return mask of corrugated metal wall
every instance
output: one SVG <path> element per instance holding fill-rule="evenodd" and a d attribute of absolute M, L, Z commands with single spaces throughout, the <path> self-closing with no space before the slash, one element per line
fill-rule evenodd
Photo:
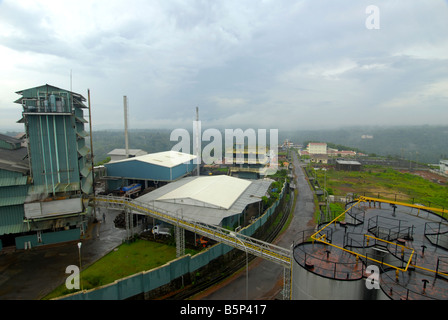
<path fill-rule="evenodd" d="M 0 235 L 11 234 L 19 233 L 27 231 L 27 225 L 23 222 L 24 218 L 24 209 L 23 204 L 19 204 L 21 205 L 5 206 L 0 207 Z"/>
<path fill-rule="evenodd" d="M 112 177 L 121 177 L 134 179 L 151 180 L 157 180 L 166 181 L 170 180 L 170 175 L 169 168 L 158 166 L 152 164 L 134 160 L 130 160 L 130 161 L 110 163 L 104 164 L 107 169 L 107 176 Z"/>
<path fill-rule="evenodd" d="M 77 149 L 75 133 L 71 130 L 66 130 L 72 128 L 72 121 L 71 116 L 63 115 L 36 116 L 32 115 L 27 118 L 28 124 L 29 144 L 34 185 L 41 185 L 48 186 L 50 193 L 59 184 L 79 183 L 80 179 L 78 169 L 78 164 Z"/>
<path fill-rule="evenodd" d="M 172 168 L 156 165 L 135 160 L 130 160 L 132 161 L 118 162 L 105 164 L 107 171 L 107 176 L 112 177 L 122 177 L 140 180 L 147 180 L 170 181 L 175 180 L 190 172 L 195 167 L 191 165 L 182 164 Z"/>
<path fill-rule="evenodd" d="M 80 239 L 81 232 L 79 228 L 74 228 L 76 229 L 71 229 L 67 230 L 52 232 L 45 232 L 41 234 L 41 239 L 40 243 L 38 238 L 37 233 L 35 234 L 17 237 L 15 238 L 16 244 L 16 249 L 25 249 L 25 243 L 28 248 L 28 242 L 31 246 L 31 248 L 38 246 L 45 245 L 69 241 L 72 241 Z"/>
<path fill-rule="evenodd" d="M 83 190 L 86 194 L 92 192 L 93 180 L 91 176 L 91 165 L 87 162 L 86 157 L 90 150 L 86 145 L 85 139 L 88 135 L 83 125 L 87 122 L 84 118 L 83 109 L 87 107 L 83 104 L 84 98 L 77 94 L 48 85 L 45 85 L 17 92 L 23 96 L 15 102 L 23 103 L 26 127 L 29 138 L 29 146 L 32 168 L 32 176 L 34 180 L 34 185 L 46 186 L 48 193 Z"/>
<path fill-rule="evenodd" d="M 23 204 L 27 196 L 29 187 L 27 177 L 20 173 L 6 170 L 0 170 L 0 235 L 18 233 L 26 231 L 26 226 L 23 222 L 24 216 L 24 211 Z"/>

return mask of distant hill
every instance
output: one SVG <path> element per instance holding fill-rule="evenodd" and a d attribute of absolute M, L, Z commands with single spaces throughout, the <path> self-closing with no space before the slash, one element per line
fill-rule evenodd
<path fill-rule="evenodd" d="M 170 139 L 171 130 L 153 129 L 155 130 L 150 129 L 146 130 L 129 130 L 128 136 L 129 142 L 129 148 L 136 149 L 141 149 L 149 153 L 152 153 L 170 150 L 177 142 L 171 142 Z M 125 142 L 124 131 L 114 130 L 106 131 L 94 131 L 93 134 L 94 157 L 96 162 L 102 161 L 107 157 L 107 153 L 117 148 L 125 148 Z"/>
<path fill-rule="evenodd" d="M 440 159 L 448 159 L 448 126 L 414 126 L 382 127 L 378 126 L 352 127 L 347 127 L 336 129 L 324 129 L 287 131 L 279 128 L 279 145 L 287 138 L 294 143 L 303 144 L 307 141 L 319 141 L 341 145 L 360 150 L 370 154 L 375 154 L 379 156 L 389 156 L 427 163 L 438 163 Z M 178 141 L 170 142 L 170 135 L 173 130 L 154 129 L 129 130 L 129 147 L 135 149 L 142 149 L 150 153 L 170 150 Z M 95 162 L 103 161 L 109 152 L 116 148 L 125 148 L 124 132 L 120 130 L 101 130 L 93 132 L 93 139 Z M 7 134 L 13 136 L 17 132 L 7 132 Z M 203 147 L 210 142 L 202 142 Z"/>
<path fill-rule="evenodd" d="M 313 140 L 342 145 L 380 156 L 389 156 L 427 163 L 438 163 L 441 158 L 448 158 L 448 126 L 413 126 L 403 127 L 350 127 L 328 130 L 308 130 L 286 131 L 279 129 L 279 145 L 286 139 L 301 144 Z M 150 153 L 169 150 L 178 142 L 170 142 L 171 130 L 149 129 L 145 130 L 129 130 L 129 144 L 131 148 L 142 149 Z M 96 131 L 94 135 L 94 152 L 98 161 L 106 157 L 107 153 L 115 148 L 124 148 L 124 133 L 120 131 Z M 203 142 L 203 147 L 209 142 Z"/>
<path fill-rule="evenodd" d="M 438 163 L 440 159 L 448 158 L 448 126 L 425 126 L 373 127 L 351 127 L 329 130 L 303 130 L 279 132 L 279 139 L 285 139 L 287 138 L 296 143 L 303 143 L 307 141 L 316 141 L 329 142 L 362 150 L 370 154 L 374 154 L 384 156 L 390 156 L 427 163 Z"/>

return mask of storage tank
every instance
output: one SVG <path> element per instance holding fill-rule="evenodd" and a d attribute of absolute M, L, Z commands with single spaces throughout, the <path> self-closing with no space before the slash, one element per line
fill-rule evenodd
<path fill-rule="evenodd" d="M 291 298 L 295 300 L 315 299 L 320 300 L 384 300 L 407 300 L 448 299 L 448 248 L 445 241 L 448 225 L 445 211 L 435 212 L 434 208 L 423 208 L 418 205 L 393 203 L 382 200 L 381 204 L 363 201 L 347 204 L 345 214 L 340 219 L 319 225 L 317 230 L 302 232 L 293 245 L 293 252 L 291 290 Z"/>
<path fill-rule="evenodd" d="M 366 273 L 366 265 L 362 260 L 353 254 L 332 246 L 314 241 L 298 241 L 293 250 L 292 279 L 292 299 L 297 300 L 358 300 L 377 299 L 377 294 L 376 290 L 372 291 L 366 285 L 366 279 L 369 274 Z"/>

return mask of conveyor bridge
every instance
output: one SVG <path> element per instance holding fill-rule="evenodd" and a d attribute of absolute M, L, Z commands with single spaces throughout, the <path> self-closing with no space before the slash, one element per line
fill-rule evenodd
<path fill-rule="evenodd" d="M 149 205 L 140 201 L 122 197 L 104 196 L 97 196 L 92 199 L 97 207 L 106 207 L 112 209 L 129 210 L 133 213 L 138 214 L 147 215 L 175 226 L 201 235 L 213 240 L 217 241 L 262 258 L 281 265 L 287 269 L 291 269 L 291 250 L 244 235 L 239 232 L 235 232 L 216 226 L 207 225 L 193 221 L 186 220 L 174 213 L 165 212 L 159 209 L 156 210 Z"/>

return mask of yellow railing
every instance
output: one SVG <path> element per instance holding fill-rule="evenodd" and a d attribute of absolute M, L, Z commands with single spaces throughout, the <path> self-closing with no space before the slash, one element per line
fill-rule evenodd
<path fill-rule="evenodd" d="M 403 202 L 389 200 L 370 197 L 362 196 L 360 196 L 359 198 L 361 202 L 362 201 L 368 202 L 369 201 L 386 203 L 393 204 L 415 208 L 420 210 L 420 209 L 441 213 L 448 213 L 448 209 L 432 207 L 427 207 L 423 205 L 415 204 L 411 204 Z"/>
<path fill-rule="evenodd" d="M 392 268 L 396 269 L 397 275 L 398 278 L 398 271 L 406 272 L 411 264 L 415 251 L 413 248 L 410 248 L 400 244 L 392 242 L 365 234 L 366 240 L 372 239 L 390 244 L 402 248 L 402 251 L 406 250 L 410 250 L 410 256 L 404 268 L 392 265 L 375 259 L 359 253 L 334 244 L 328 241 L 325 234 L 319 235 L 326 228 L 337 221 L 341 217 L 353 207 L 357 205 L 361 202 L 374 201 L 389 203 L 422 209 L 441 212 L 448 212 L 444 209 L 425 207 L 420 205 L 410 204 L 393 201 L 384 200 L 375 198 L 367 197 L 361 196 L 363 197 L 359 197 L 358 201 L 352 205 L 346 210 L 316 232 L 312 236 L 311 234 L 311 239 L 325 244 L 355 255 L 357 257 L 365 258 L 367 260 L 373 261 Z M 448 276 L 448 274 L 438 271 L 419 266 L 414 263 L 412 266 L 417 268 L 442 275 Z"/>

